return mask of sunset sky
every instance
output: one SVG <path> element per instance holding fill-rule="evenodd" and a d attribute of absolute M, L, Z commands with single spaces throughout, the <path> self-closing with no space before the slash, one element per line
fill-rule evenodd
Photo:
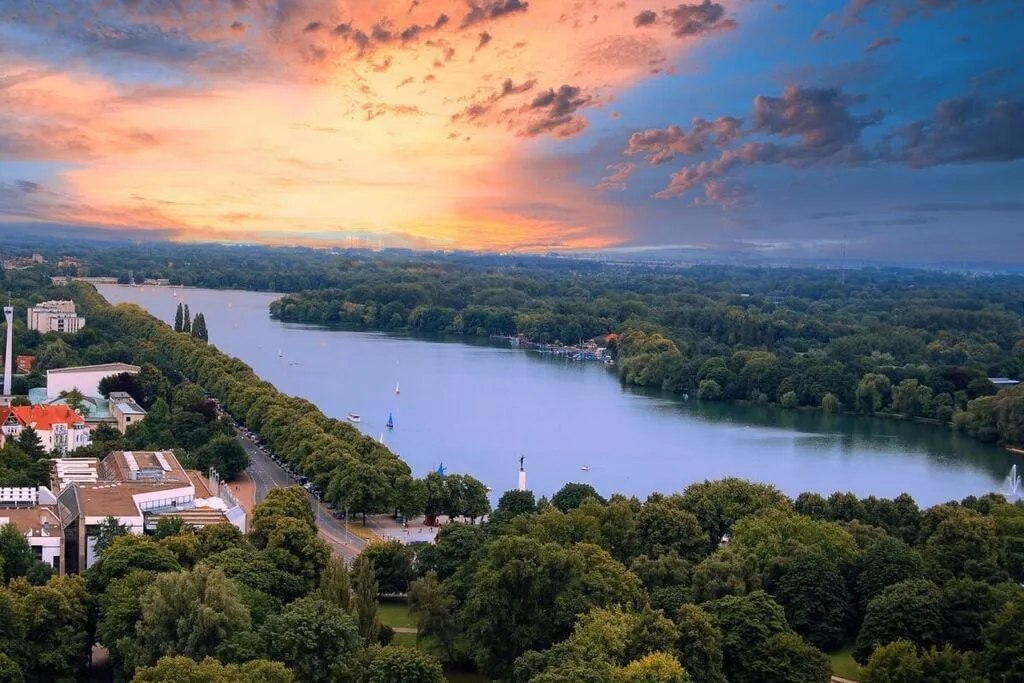
<path fill-rule="evenodd" d="M 1015 0 L 730 0 L 664 4 L 627 0 L 0 0 L 0 224 L 106 227 L 162 239 L 340 245 L 369 241 L 390 246 L 507 250 L 679 248 L 786 256 L 850 255 L 872 259 L 1024 262 L 1024 2 Z"/>

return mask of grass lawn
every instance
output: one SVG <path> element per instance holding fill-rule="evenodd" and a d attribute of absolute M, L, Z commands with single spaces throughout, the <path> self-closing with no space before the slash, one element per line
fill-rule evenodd
<path fill-rule="evenodd" d="M 417 645 L 416 641 L 417 637 L 415 633 L 395 633 L 391 645 L 394 646 L 403 647 L 411 649 L 417 649 Z"/>
<path fill-rule="evenodd" d="M 847 679 L 856 681 L 860 679 L 860 666 L 853 660 L 852 653 L 853 645 L 844 647 L 844 648 L 834 653 L 828 654 L 831 663 L 832 673 L 837 676 Z"/>
<path fill-rule="evenodd" d="M 377 612 L 380 623 L 393 627 L 417 628 L 417 622 L 415 618 L 410 614 L 408 605 L 403 602 L 379 602 Z"/>
<path fill-rule="evenodd" d="M 369 542 L 379 541 L 380 537 L 370 529 L 364 525 L 361 521 L 357 521 L 354 514 L 350 519 L 348 526 L 348 531 L 355 536 Z M 344 524 L 343 519 L 341 524 Z"/>

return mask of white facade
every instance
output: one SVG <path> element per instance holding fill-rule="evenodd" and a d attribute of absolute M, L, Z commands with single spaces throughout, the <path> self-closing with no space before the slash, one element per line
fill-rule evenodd
<path fill-rule="evenodd" d="M 109 363 L 100 365 L 53 369 L 47 371 L 47 399 L 54 399 L 59 398 L 62 392 L 69 391 L 76 389 L 85 396 L 100 396 L 99 384 L 102 379 L 123 373 L 138 374 L 141 367 L 124 363 Z"/>
<path fill-rule="evenodd" d="M 85 326 L 85 318 L 77 315 L 74 301 L 53 300 L 38 304 L 28 309 L 27 322 L 29 330 L 36 330 L 44 334 L 48 332 L 75 333 Z"/>
<path fill-rule="evenodd" d="M 60 521 L 55 509 L 57 499 L 47 487 L 1 487 L 0 492 L 0 527 L 11 523 L 21 532 L 39 560 L 59 571 L 61 565 L 61 534 Z"/>

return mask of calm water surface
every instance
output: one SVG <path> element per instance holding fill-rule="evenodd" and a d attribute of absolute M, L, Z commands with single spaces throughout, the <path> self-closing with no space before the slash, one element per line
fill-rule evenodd
<path fill-rule="evenodd" d="M 907 491 L 924 506 L 1000 489 L 1016 456 L 941 428 L 893 421 L 753 407 L 679 401 L 621 387 L 615 376 L 600 364 L 567 361 L 511 348 L 418 340 L 377 334 L 330 330 L 272 321 L 267 307 L 277 294 L 180 288 L 176 298 L 171 288 L 103 285 L 98 289 L 111 303 L 134 302 L 171 324 L 179 300 L 206 316 L 211 342 L 227 353 L 239 357 L 280 390 L 312 400 L 329 416 L 344 419 L 350 412 L 362 415 L 361 429 L 376 438 L 381 436 L 421 476 L 443 464 L 449 471 L 471 473 L 499 493 L 516 486 L 519 455 L 525 455 L 530 489 L 548 496 L 568 481 L 587 481 L 604 494 L 618 492 L 639 495 L 680 490 L 691 482 L 733 475 L 774 484 L 792 497 L 805 490 L 827 494 L 837 490 L 891 497 Z M 395 429 L 384 433 L 388 413 L 394 413 Z"/>

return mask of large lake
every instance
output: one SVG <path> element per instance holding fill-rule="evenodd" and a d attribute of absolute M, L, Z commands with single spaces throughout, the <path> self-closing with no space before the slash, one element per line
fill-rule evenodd
<path fill-rule="evenodd" d="M 837 490 L 888 497 L 908 492 L 923 506 L 999 490 L 1017 457 L 942 428 L 895 421 L 756 407 L 686 402 L 623 388 L 612 373 L 598 363 L 574 362 L 516 349 L 315 328 L 270 320 L 268 306 L 277 294 L 179 288 L 177 298 L 171 288 L 103 285 L 98 289 L 111 303 L 134 302 L 171 324 L 179 301 L 206 315 L 211 343 L 242 360 L 282 391 L 314 401 L 327 415 L 343 419 L 350 413 L 362 415 L 361 430 L 380 438 L 389 413 L 394 415 L 395 429 L 383 435 L 387 444 L 421 476 L 443 464 L 450 472 L 470 473 L 498 492 L 516 487 L 519 455 L 525 455 L 529 489 L 548 496 L 568 481 L 588 482 L 604 494 L 619 492 L 643 497 L 653 491 L 674 492 L 695 481 L 731 476 L 773 483 L 792 497 L 805 490 L 827 494 Z"/>

